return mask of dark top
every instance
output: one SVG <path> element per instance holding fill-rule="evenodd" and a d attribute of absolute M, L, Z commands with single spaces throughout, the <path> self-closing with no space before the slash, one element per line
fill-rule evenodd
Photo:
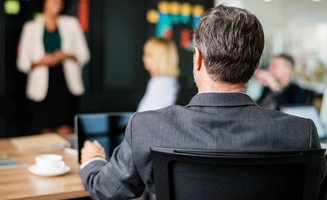
<path fill-rule="evenodd" d="M 308 103 L 308 99 L 309 91 L 300 87 L 299 86 L 294 84 L 290 84 L 289 86 L 278 92 L 272 92 L 269 88 L 265 87 L 261 96 L 259 100 L 258 99 L 258 104 L 263 107 L 265 107 L 278 110 L 280 109 L 280 106 L 287 104 L 301 104 Z"/>
<path fill-rule="evenodd" d="M 44 30 L 44 34 L 43 39 L 45 51 L 47 53 L 54 53 L 57 51 L 61 49 L 61 40 L 59 32 L 57 27 L 53 32 L 49 32 L 46 28 Z M 64 77 L 63 69 L 62 64 L 60 64 L 52 68 L 51 66 L 49 69 L 49 87 L 65 86 L 66 84 Z"/>

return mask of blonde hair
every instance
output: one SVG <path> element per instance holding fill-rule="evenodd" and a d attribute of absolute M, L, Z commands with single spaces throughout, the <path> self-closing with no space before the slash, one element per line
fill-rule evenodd
<path fill-rule="evenodd" d="M 151 59 L 151 63 L 149 67 L 150 73 L 153 76 L 165 75 L 168 76 L 178 76 L 180 72 L 179 71 L 178 62 L 179 64 L 179 59 L 176 44 L 171 40 L 161 38 L 153 37 L 149 39 L 148 39 L 144 46 L 144 54 L 147 56 Z"/>

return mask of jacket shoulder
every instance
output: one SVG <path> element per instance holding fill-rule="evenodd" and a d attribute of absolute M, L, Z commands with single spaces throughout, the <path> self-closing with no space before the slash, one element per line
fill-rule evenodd
<path fill-rule="evenodd" d="M 59 18 L 60 21 L 65 23 L 68 24 L 74 24 L 78 23 L 78 19 L 76 17 L 64 15 L 61 15 Z"/>
<path fill-rule="evenodd" d="M 178 105 L 172 105 L 167 107 L 159 109 L 139 112 L 134 113 L 133 117 L 133 123 L 137 123 L 136 124 L 140 123 L 140 121 L 155 121 L 158 119 L 165 119 L 169 116 L 170 120 L 171 119 L 180 115 L 184 115 L 183 114 L 187 109 L 186 107 Z"/>
<path fill-rule="evenodd" d="M 24 28 L 31 28 L 36 26 L 42 21 L 41 17 L 40 19 L 32 20 L 30 20 L 26 22 L 25 21 Z"/>

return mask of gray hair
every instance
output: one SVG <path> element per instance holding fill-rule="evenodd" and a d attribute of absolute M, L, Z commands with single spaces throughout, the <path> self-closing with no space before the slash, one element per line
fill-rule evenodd
<path fill-rule="evenodd" d="M 196 47 L 198 48 L 202 55 L 204 63 L 209 74 L 214 81 L 220 81 L 233 84 L 246 84 L 253 74 L 259 64 L 264 46 L 264 35 L 262 26 L 256 16 L 244 9 L 220 5 L 207 11 L 199 21 L 194 32 L 193 40 Z"/>

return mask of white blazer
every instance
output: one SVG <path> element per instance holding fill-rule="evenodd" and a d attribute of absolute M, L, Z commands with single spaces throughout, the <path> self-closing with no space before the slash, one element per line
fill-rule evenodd
<path fill-rule="evenodd" d="M 45 51 L 43 42 L 44 26 L 44 18 L 26 22 L 24 25 L 20 39 L 19 50 L 17 61 L 18 68 L 21 72 L 29 74 L 28 75 L 26 90 L 26 94 L 28 98 L 34 101 L 41 101 L 45 99 L 48 90 L 49 70 L 48 66 L 40 66 L 32 70 L 30 69 L 33 62 L 37 62 L 39 60 L 45 55 Z M 63 70 L 68 89 L 73 95 L 78 96 L 84 93 L 84 87 L 82 79 L 82 67 L 90 60 L 90 53 L 84 35 L 76 18 L 65 16 L 60 16 L 57 20 L 57 24 L 61 39 L 61 50 L 67 53 L 72 54 L 76 57 L 77 61 L 69 60 L 65 60 L 63 63 Z"/>

